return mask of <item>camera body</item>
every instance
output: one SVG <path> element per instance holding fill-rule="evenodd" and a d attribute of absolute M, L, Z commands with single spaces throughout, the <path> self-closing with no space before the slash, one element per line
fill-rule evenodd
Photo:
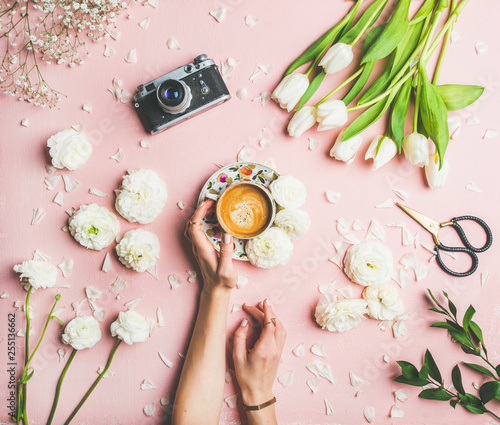
<path fill-rule="evenodd" d="M 152 134 L 157 134 L 188 119 L 223 103 L 231 97 L 214 61 L 203 54 L 194 58 L 193 62 L 180 67 L 147 83 L 139 85 L 134 96 L 134 107 L 146 131 Z"/>

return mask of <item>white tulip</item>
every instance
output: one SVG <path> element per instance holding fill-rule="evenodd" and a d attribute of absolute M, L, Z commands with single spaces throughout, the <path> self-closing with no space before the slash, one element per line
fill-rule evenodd
<path fill-rule="evenodd" d="M 319 63 L 319 65 L 323 67 L 326 74 L 333 74 L 338 72 L 342 70 L 348 66 L 352 62 L 353 58 L 353 54 L 352 49 L 349 45 L 342 43 L 335 44 L 328 50 Z"/>
<path fill-rule="evenodd" d="M 288 125 L 287 130 L 290 136 L 297 138 L 301 136 L 304 132 L 311 128 L 316 122 L 316 108 L 313 106 L 304 106 L 298 111 L 294 114 Z"/>
<path fill-rule="evenodd" d="M 429 143 L 427 138 L 423 135 L 416 132 L 414 132 L 404 138 L 402 144 L 403 151 L 408 162 L 412 165 L 416 166 L 421 167 L 425 166 L 429 164 Z"/>
<path fill-rule="evenodd" d="M 444 157 L 443 164 L 441 170 L 439 170 L 439 156 L 436 152 L 436 154 L 430 156 L 429 164 L 425 166 L 425 174 L 427 182 L 430 188 L 438 188 L 443 187 L 447 177 L 449 170 L 449 161 Z"/>
<path fill-rule="evenodd" d="M 344 130 L 343 129 L 338 136 L 333 146 L 330 151 L 330 156 L 337 160 L 345 162 L 348 164 L 352 163 L 362 142 L 362 138 L 361 134 L 347 140 L 342 141 Z"/>
<path fill-rule="evenodd" d="M 323 131 L 332 129 L 338 127 L 342 126 L 346 123 L 348 119 L 348 115 L 347 108 L 343 101 L 335 99 L 331 99 L 333 100 L 326 101 L 318 106 L 316 114 L 317 116 L 317 120 L 319 124 L 318 131 Z"/>
<path fill-rule="evenodd" d="M 309 79 L 305 74 L 297 73 L 286 75 L 272 93 L 272 99 L 279 103 L 281 108 L 285 109 L 289 112 L 295 107 L 309 86 Z"/>
<path fill-rule="evenodd" d="M 397 151 L 397 147 L 394 141 L 388 137 L 379 135 L 373 139 L 365 155 L 365 160 L 373 158 L 374 160 L 373 166 L 373 170 L 376 170 L 384 165 L 392 159 L 396 155 Z M 380 143 L 380 147 L 378 147 Z"/>

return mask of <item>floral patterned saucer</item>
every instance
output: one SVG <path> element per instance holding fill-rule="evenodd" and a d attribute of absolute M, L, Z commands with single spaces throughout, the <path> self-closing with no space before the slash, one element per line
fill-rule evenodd
<path fill-rule="evenodd" d="M 236 181 L 244 179 L 250 179 L 263 185 L 268 188 L 272 181 L 279 177 L 279 173 L 273 169 L 263 164 L 252 162 L 241 162 L 228 165 L 221 168 L 212 175 L 203 186 L 198 199 L 198 205 L 207 198 L 217 200 L 221 191 L 228 185 Z M 220 250 L 221 237 L 222 233 L 215 211 L 203 218 L 203 228 L 207 237 L 217 250 Z M 245 252 L 245 240 L 234 237 L 233 254 L 233 259 L 244 261 L 249 261 Z"/>

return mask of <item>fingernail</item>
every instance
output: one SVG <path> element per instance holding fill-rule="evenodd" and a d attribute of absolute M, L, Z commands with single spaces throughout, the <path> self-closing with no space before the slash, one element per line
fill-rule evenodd
<path fill-rule="evenodd" d="M 266 298 L 265 303 L 267 306 L 271 306 L 269 299 L 267 299 Z"/>
<path fill-rule="evenodd" d="M 240 327 L 244 327 L 248 324 L 248 320 L 247 319 L 243 319 L 240 325 Z"/>
<path fill-rule="evenodd" d="M 225 244 L 229 244 L 231 240 L 231 237 L 229 233 L 225 233 L 223 236 L 222 241 Z"/>
<path fill-rule="evenodd" d="M 205 203 L 205 201 L 202 201 L 198 206 L 198 208 L 201 208 Z"/>

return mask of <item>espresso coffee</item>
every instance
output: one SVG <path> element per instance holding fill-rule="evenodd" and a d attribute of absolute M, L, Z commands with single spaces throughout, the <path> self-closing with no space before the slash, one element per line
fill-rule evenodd
<path fill-rule="evenodd" d="M 217 215 L 221 225 L 226 231 L 234 236 L 245 239 L 255 237 L 264 231 L 270 223 L 273 213 L 271 201 L 262 188 L 256 185 L 247 183 L 240 183 L 229 187 L 218 200 L 217 211 Z"/>

